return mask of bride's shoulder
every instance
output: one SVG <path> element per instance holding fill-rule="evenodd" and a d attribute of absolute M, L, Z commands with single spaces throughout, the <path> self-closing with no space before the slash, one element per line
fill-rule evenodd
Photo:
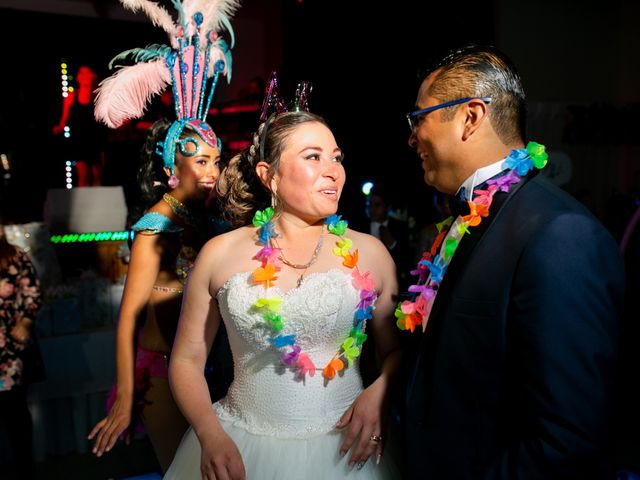
<path fill-rule="evenodd" d="M 355 248 L 359 248 L 360 252 L 367 251 L 376 254 L 382 252 L 387 252 L 386 248 L 380 240 L 372 235 L 354 230 L 348 228 L 343 236 L 351 239 Z"/>
<path fill-rule="evenodd" d="M 206 242 L 201 251 L 200 257 L 212 259 L 221 259 L 228 258 L 230 254 L 240 252 L 244 249 L 248 249 L 255 248 L 255 228 L 250 226 L 244 226 L 216 236 Z"/>
<path fill-rule="evenodd" d="M 353 243 L 352 249 L 358 249 L 359 263 L 359 268 L 363 271 L 371 271 L 376 279 L 376 282 L 380 282 L 384 278 L 395 271 L 395 264 L 388 250 L 380 240 L 372 235 L 347 229 L 343 237 L 351 239 Z"/>
<path fill-rule="evenodd" d="M 238 228 L 234 230 L 217 236 L 208 241 L 202 249 L 195 264 L 201 271 L 205 270 L 210 291 L 213 297 L 226 281 L 236 273 L 253 270 L 255 261 L 254 257 L 259 248 L 256 242 L 256 231 L 254 227 L 247 226 Z"/>

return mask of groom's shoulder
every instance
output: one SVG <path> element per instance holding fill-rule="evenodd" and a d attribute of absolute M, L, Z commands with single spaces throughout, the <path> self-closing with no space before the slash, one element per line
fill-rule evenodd
<path fill-rule="evenodd" d="M 534 209 L 538 211 L 540 216 L 551 217 L 566 213 L 572 213 L 590 218 L 596 220 L 592 213 L 580 202 L 574 197 L 566 191 L 548 181 L 542 176 L 538 175 L 525 184 L 518 192 L 514 199 L 516 205 L 521 206 L 524 204 L 528 205 L 529 209 Z"/>

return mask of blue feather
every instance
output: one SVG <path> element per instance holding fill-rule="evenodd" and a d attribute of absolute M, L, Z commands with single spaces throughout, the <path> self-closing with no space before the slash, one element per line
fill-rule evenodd
<path fill-rule="evenodd" d="M 232 59 L 231 50 L 227 43 L 223 38 L 219 38 L 216 42 L 219 46 L 220 49 L 224 52 L 225 58 L 225 65 L 227 69 L 227 82 L 230 83 L 232 75 Z"/>

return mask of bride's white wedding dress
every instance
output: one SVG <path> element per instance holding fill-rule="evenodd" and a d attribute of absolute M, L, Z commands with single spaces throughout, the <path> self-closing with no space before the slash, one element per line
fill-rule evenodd
<path fill-rule="evenodd" d="M 213 405 L 222 426 L 238 446 L 249 480 L 323 479 L 389 479 L 397 476 L 384 455 L 380 465 L 375 465 L 375 454 L 369 459 L 361 470 L 347 468 L 351 451 L 343 459 L 338 455 L 344 434 L 335 428 L 335 424 L 363 389 L 357 362 L 326 383 L 321 371 L 333 357 L 353 326 L 353 319 L 360 293 L 353 287 L 351 275 L 338 268 L 327 272 L 310 274 L 299 287 L 284 293 L 276 287 L 270 287 L 270 294 L 279 294 L 283 300 L 280 313 L 285 322 L 282 334 L 297 333 L 297 343 L 309 356 L 317 368 L 314 377 L 301 378 L 281 362 L 279 353 L 268 342 L 271 332 L 261 315 L 252 308 L 257 299 L 265 296 L 263 285 L 251 285 L 251 272 L 234 274 L 217 293 L 217 300 L 227 330 L 234 361 L 234 379 L 227 396 Z M 195 433 L 189 428 L 164 479 L 200 479 L 201 448 Z"/>

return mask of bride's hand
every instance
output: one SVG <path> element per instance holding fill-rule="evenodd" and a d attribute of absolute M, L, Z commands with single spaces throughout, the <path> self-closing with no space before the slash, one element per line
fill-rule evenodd
<path fill-rule="evenodd" d="M 246 475 L 243 462 L 237 446 L 233 441 L 223 430 L 219 432 L 210 432 L 205 437 L 200 439 L 202 448 L 201 465 L 202 480 L 246 480 Z"/>
<path fill-rule="evenodd" d="M 357 465 L 359 470 L 375 451 L 377 462 L 381 457 L 383 448 L 382 441 L 382 433 L 384 429 L 383 420 L 386 407 L 385 390 L 381 384 L 375 382 L 361 393 L 343 415 L 336 425 L 340 430 L 348 427 L 343 443 L 340 448 L 340 457 L 344 456 L 351 449 L 351 456 L 348 463 L 350 467 Z"/>

